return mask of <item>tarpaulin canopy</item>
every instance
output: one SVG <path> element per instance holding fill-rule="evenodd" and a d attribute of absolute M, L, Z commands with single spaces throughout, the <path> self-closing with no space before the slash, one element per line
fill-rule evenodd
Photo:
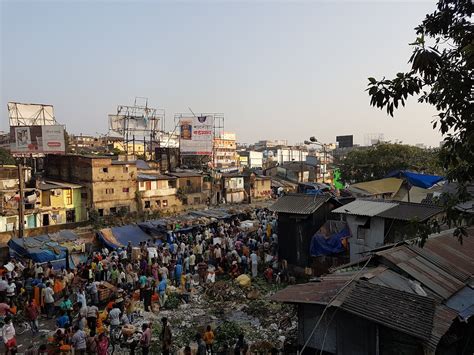
<path fill-rule="evenodd" d="M 152 237 L 144 232 L 139 226 L 135 225 L 127 225 L 127 226 L 107 228 L 103 229 L 98 232 L 98 237 L 106 247 L 114 249 L 127 246 L 129 240 L 133 246 L 139 246 L 140 242 L 145 242 Z"/>
<path fill-rule="evenodd" d="M 324 232 L 321 228 L 312 238 L 310 246 L 310 255 L 314 257 L 318 256 L 327 255 L 337 254 L 346 251 L 342 241 L 350 236 L 350 231 L 345 222 L 343 228 L 338 227 L 336 228 L 325 228 L 329 229 L 329 235 L 324 234 Z"/>
<path fill-rule="evenodd" d="M 407 171 L 402 170 L 398 170 L 389 173 L 386 178 L 390 177 L 394 177 L 403 178 L 408 181 L 411 185 L 423 188 L 429 188 L 441 181 L 445 180 L 445 177 L 435 175 L 423 174 Z"/>
<path fill-rule="evenodd" d="M 12 252 L 20 257 L 32 259 L 33 261 L 42 263 L 66 258 L 66 252 L 68 249 L 72 251 L 77 247 L 74 243 L 78 238 L 72 231 L 66 230 L 58 233 L 47 235 L 42 235 L 33 237 L 19 238 L 13 238 L 7 243 L 11 251 Z"/>

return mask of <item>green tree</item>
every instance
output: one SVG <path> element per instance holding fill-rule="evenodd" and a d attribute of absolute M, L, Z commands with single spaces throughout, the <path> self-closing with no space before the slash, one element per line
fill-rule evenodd
<path fill-rule="evenodd" d="M 16 162 L 12 155 L 6 150 L 2 148 L 0 148 L 0 165 L 15 165 L 16 163 Z"/>
<path fill-rule="evenodd" d="M 472 224 L 473 218 L 454 211 L 454 207 L 457 203 L 473 199 L 466 191 L 466 185 L 471 182 L 474 175 L 474 102 L 473 97 L 474 77 L 473 73 L 474 55 L 474 26 L 471 18 L 474 6 L 471 0 L 439 0 L 435 11 L 427 15 L 420 25 L 415 28 L 417 39 L 411 44 L 414 48 L 409 61 L 411 68 L 407 73 L 397 73 L 394 79 L 381 79 L 369 78 L 368 90 L 371 105 L 386 110 L 389 115 L 393 116 L 394 109 L 398 108 L 400 104 L 404 106 L 408 96 L 418 96 L 418 101 L 434 106 L 438 112 L 437 118 L 433 121 L 433 129 L 439 128 L 444 138 L 443 147 L 440 156 L 442 164 L 447 171 L 448 180 L 459 182 L 459 189 L 454 203 L 447 204 L 448 223 L 457 227 L 455 233 L 462 241 L 462 236 L 466 234 L 465 226 Z"/>
<path fill-rule="evenodd" d="M 351 151 L 346 157 L 339 161 L 341 176 L 344 182 L 352 183 L 380 179 L 387 175 L 390 172 L 396 170 L 409 170 L 431 174 L 441 174 L 442 170 L 438 163 L 439 161 L 439 154 L 438 150 L 432 149 L 423 149 L 418 147 L 400 144 L 384 143 L 380 143 L 370 147 Z"/>
<path fill-rule="evenodd" d="M 471 0 L 440 0 L 437 5 L 437 10 L 426 16 L 421 25 L 415 28 L 417 36 L 416 41 L 411 44 L 414 48 L 413 53 L 409 60 L 412 69 L 405 73 L 397 73 L 395 78 L 378 80 L 370 77 L 368 91 L 371 98 L 370 104 L 381 109 L 385 108 L 388 114 L 393 116 L 394 109 L 404 105 L 408 97 L 420 94 L 418 101 L 432 105 L 439 111 L 438 118 L 433 121 L 433 129 L 439 128 L 444 137 L 443 153 L 441 156 L 444 167 L 448 170 L 448 178 L 462 182 L 469 182 L 474 174 L 474 128 L 472 91 L 474 80 L 472 73 L 474 58 L 474 26 L 470 20 L 474 6 Z"/>

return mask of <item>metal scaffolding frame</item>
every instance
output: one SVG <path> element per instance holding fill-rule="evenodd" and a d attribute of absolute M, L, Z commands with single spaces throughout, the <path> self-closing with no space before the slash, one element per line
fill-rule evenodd
<path fill-rule="evenodd" d="M 136 97 L 133 106 L 121 105 L 117 105 L 117 114 L 109 114 L 109 131 L 115 132 L 123 137 L 124 147 L 127 154 L 129 154 L 129 146 L 132 142 L 132 153 L 135 154 L 135 143 L 143 142 L 144 146 L 144 152 L 148 151 L 152 157 L 155 146 L 159 146 L 159 135 L 156 133 L 160 131 L 160 121 L 163 123 L 165 119 L 165 109 L 152 108 L 148 106 L 148 98 L 142 97 Z"/>

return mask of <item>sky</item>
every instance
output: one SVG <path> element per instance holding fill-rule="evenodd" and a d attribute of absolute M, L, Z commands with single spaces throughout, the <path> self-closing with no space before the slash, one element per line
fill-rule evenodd
<path fill-rule="evenodd" d="M 384 133 L 386 139 L 411 144 L 422 143 L 437 147 L 442 138 L 431 126 L 436 110 L 412 98 L 392 119 L 385 112 L 370 106 L 366 90 L 368 77 L 393 77 L 397 72 L 409 70 L 408 60 L 412 49 L 409 45 L 416 37 L 413 29 L 435 8 L 435 1 L 198 1 L 41 1 L 0 0 L 1 22 L 0 81 L 1 111 L 0 130 L 8 127 L 7 101 L 53 104 L 55 109 L 56 119 L 72 133 L 95 134 L 107 132 L 107 115 L 116 112 L 117 105 L 132 105 L 136 97 L 147 97 L 149 106 L 166 109 L 166 130 L 174 130 L 174 114 L 184 112 L 217 112 L 225 114 L 225 130 L 236 133 L 238 142 L 250 143 L 263 139 L 285 139 L 292 143 L 301 142 L 313 135 L 325 143 L 335 142 L 335 135 L 353 134 L 355 143 L 363 144 L 365 135 L 371 133 Z"/>

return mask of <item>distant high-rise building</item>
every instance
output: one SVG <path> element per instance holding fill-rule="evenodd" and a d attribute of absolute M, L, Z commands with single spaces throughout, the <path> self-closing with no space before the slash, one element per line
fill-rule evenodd
<path fill-rule="evenodd" d="M 364 145 L 367 146 L 371 146 L 385 141 L 384 134 L 382 133 L 369 133 L 364 135 Z"/>

